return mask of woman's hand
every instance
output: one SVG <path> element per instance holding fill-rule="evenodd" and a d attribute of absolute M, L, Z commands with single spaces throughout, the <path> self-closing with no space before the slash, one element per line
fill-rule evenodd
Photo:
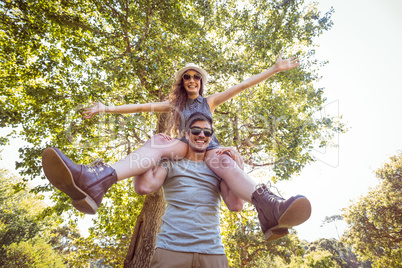
<path fill-rule="evenodd" d="M 222 147 L 224 148 L 219 148 L 216 152 L 217 155 L 227 154 L 228 155 L 236 162 L 238 166 L 242 169 L 244 168 L 244 163 L 243 159 L 236 149 L 233 147 Z"/>
<path fill-rule="evenodd" d="M 161 136 L 165 139 L 169 141 L 173 139 L 173 138 L 168 135 L 167 135 L 163 133 L 158 133 L 157 135 Z"/>
<path fill-rule="evenodd" d="M 289 59 L 282 59 L 283 53 L 281 52 L 279 57 L 276 62 L 274 66 L 278 71 L 279 72 L 284 71 L 297 67 L 299 64 L 299 60 L 294 57 L 293 57 Z"/>
<path fill-rule="evenodd" d="M 264 81 L 273 75 L 279 72 L 285 71 L 297 67 L 299 64 L 299 60 L 294 57 L 287 59 L 282 59 L 283 53 L 281 53 L 275 64 L 270 68 L 264 71 L 259 74 L 253 76 L 234 86 L 233 86 L 226 90 L 222 92 L 216 93 L 207 97 L 207 101 L 210 107 L 211 113 L 213 113 L 216 108 L 223 103 L 229 100 L 243 91 L 247 89 Z"/>
<path fill-rule="evenodd" d="M 93 117 L 95 115 L 99 113 L 105 113 L 106 107 L 105 105 L 99 102 L 98 103 L 94 102 L 92 107 L 86 108 L 83 113 L 82 111 L 83 119 L 89 119 Z"/>

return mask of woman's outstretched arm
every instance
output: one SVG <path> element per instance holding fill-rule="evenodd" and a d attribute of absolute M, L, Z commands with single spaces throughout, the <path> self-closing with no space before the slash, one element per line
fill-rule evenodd
<path fill-rule="evenodd" d="M 247 89 L 264 81 L 273 75 L 279 72 L 288 70 L 297 67 L 299 63 L 298 59 L 294 57 L 287 59 L 282 59 L 283 52 L 281 53 L 274 66 L 268 69 L 257 75 L 253 76 L 238 84 L 222 92 L 218 93 L 212 95 L 207 97 L 208 103 L 212 113 L 216 107 L 223 103 L 232 98 L 246 89 Z"/>
<path fill-rule="evenodd" d="M 127 113 L 150 112 L 168 112 L 171 106 L 168 100 L 164 102 L 149 103 L 141 104 L 129 104 L 117 106 L 107 106 L 99 102 L 94 102 L 92 107 L 86 108 L 82 114 L 84 119 L 90 119 L 95 115 L 101 113 L 108 113 L 123 114 Z"/>

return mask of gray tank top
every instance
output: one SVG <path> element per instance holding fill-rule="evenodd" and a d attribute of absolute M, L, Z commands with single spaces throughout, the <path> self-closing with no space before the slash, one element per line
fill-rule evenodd
<path fill-rule="evenodd" d="M 162 166 L 167 170 L 167 176 L 163 185 L 164 197 L 167 205 L 162 220 L 161 230 L 157 236 L 157 240 L 156 247 L 181 252 L 195 252 L 209 254 L 225 254 L 220 231 L 220 208 L 221 200 L 219 186 L 221 179 L 214 174 L 208 167 L 205 162 L 195 162 L 185 158 L 179 161 L 163 161 Z"/>
<path fill-rule="evenodd" d="M 213 119 L 207 99 L 202 97 L 200 94 L 196 99 L 192 99 L 188 98 L 187 99 L 184 109 L 182 111 L 182 117 L 180 121 L 179 128 L 179 132 L 184 134 L 185 130 L 185 125 L 192 113 L 199 112 L 208 117 L 212 119 Z M 211 141 L 207 149 L 208 150 L 214 149 L 220 147 L 220 143 L 219 142 L 214 134 L 212 137 Z M 182 137 L 179 139 L 185 142 L 188 143 L 187 139 L 185 137 Z"/>

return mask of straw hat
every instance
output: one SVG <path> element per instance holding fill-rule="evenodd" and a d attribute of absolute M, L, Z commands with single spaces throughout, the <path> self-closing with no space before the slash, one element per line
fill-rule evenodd
<path fill-rule="evenodd" d="M 175 76 L 176 80 L 176 84 L 177 83 L 181 80 L 183 74 L 188 70 L 194 70 L 198 72 L 201 75 L 204 86 L 207 83 L 208 79 L 208 75 L 206 71 L 200 67 L 193 63 L 188 63 L 186 66 L 178 71 Z"/>

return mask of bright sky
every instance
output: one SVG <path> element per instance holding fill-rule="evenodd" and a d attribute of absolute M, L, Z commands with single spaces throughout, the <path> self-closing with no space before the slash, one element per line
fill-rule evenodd
<path fill-rule="evenodd" d="M 356 199 L 379 183 L 373 172 L 383 165 L 393 155 L 402 149 L 402 78 L 402 56 L 399 51 L 402 43 L 402 0 L 337 0 L 319 0 L 319 8 L 324 11 L 333 6 L 335 10 L 333 17 L 334 24 L 332 29 L 321 36 L 319 40 L 318 59 L 329 59 L 329 64 L 319 72 L 323 77 L 320 83 L 328 100 L 327 111 L 333 115 L 340 114 L 350 130 L 346 133 L 339 136 L 339 148 L 314 153 L 319 160 L 305 169 L 300 176 L 280 185 L 280 190 L 285 192 L 285 197 L 299 193 L 305 195 L 310 199 L 313 209 L 311 218 L 304 224 L 295 228 L 300 238 L 312 241 L 322 237 L 329 238 L 338 238 L 334 223 L 320 227 L 324 217 L 342 213 L 341 209 L 350 205 L 350 199 Z M 338 221 L 339 236 L 346 225 Z"/>
<path fill-rule="evenodd" d="M 310 199 L 313 209 L 312 217 L 304 224 L 295 228 L 300 238 L 313 241 L 319 238 L 339 238 L 334 224 L 319 227 L 325 217 L 341 213 L 341 209 L 350 205 L 352 199 L 356 199 L 378 184 L 373 172 L 380 167 L 393 155 L 402 149 L 402 107 L 400 103 L 402 99 L 402 55 L 398 53 L 402 43 L 402 1 L 398 0 L 341 0 L 337 1 L 325 0 L 319 1 L 319 8 L 325 12 L 332 6 L 336 9 L 333 16 L 334 26 L 330 31 L 323 34 L 317 41 L 320 45 L 317 57 L 330 63 L 319 72 L 323 77 L 319 85 L 324 88 L 328 100 L 325 110 L 332 115 L 343 114 L 343 120 L 350 129 L 348 133 L 340 135 L 335 141 L 339 144 L 339 148 L 316 151 L 315 154 L 319 160 L 306 168 L 301 175 L 289 182 L 280 183 L 278 187 L 285 198 L 295 194 L 303 194 Z M 13 170 L 14 164 L 18 157 L 16 150 L 22 141 L 13 141 L 1 155 L 0 166 Z M 346 225 L 339 221 L 336 225 L 340 236 Z"/>

